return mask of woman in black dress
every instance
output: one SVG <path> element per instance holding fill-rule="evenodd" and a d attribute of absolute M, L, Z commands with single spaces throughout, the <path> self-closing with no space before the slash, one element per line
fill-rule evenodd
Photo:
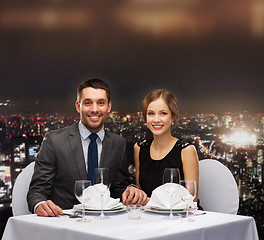
<path fill-rule="evenodd" d="M 148 127 L 153 135 L 153 139 L 146 140 L 136 143 L 134 147 L 134 153 L 136 172 L 136 182 L 139 188 L 140 188 L 150 197 L 153 190 L 157 187 L 163 184 L 162 179 L 163 173 L 165 168 L 179 168 L 182 180 L 195 180 L 197 184 L 197 192 L 199 187 L 199 165 L 197 153 L 195 147 L 190 143 L 184 140 L 175 138 L 171 134 L 171 130 L 175 123 L 178 116 L 177 98 L 170 91 L 163 89 L 157 89 L 150 92 L 144 99 L 142 105 L 142 113 Z"/>

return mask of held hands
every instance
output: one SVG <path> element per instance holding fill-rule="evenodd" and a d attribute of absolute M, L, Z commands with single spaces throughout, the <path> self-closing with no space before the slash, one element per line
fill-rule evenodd
<path fill-rule="evenodd" d="M 36 210 L 36 214 L 39 216 L 49 217 L 53 217 L 57 216 L 61 214 L 63 214 L 62 209 L 58 206 L 54 204 L 51 200 L 47 200 L 47 201 L 42 203 L 38 206 Z"/>
<path fill-rule="evenodd" d="M 149 199 L 144 191 L 141 190 L 132 186 L 130 186 L 123 192 L 122 196 L 123 204 L 126 205 L 132 204 L 139 205 L 146 205 L 148 203 Z"/>

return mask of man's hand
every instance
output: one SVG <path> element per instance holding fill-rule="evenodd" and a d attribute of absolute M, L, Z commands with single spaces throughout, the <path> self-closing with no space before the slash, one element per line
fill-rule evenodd
<path fill-rule="evenodd" d="M 47 201 L 42 203 L 38 206 L 36 210 L 36 214 L 39 216 L 49 217 L 53 217 L 57 216 L 61 214 L 63 214 L 63 212 L 61 208 L 53 203 L 51 200 L 47 200 Z"/>
<path fill-rule="evenodd" d="M 122 197 L 123 204 L 126 205 L 132 204 L 139 205 L 146 205 L 149 200 L 149 199 L 144 191 L 141 190 L 132 186 L 130 186 L 123 192 Z"/>

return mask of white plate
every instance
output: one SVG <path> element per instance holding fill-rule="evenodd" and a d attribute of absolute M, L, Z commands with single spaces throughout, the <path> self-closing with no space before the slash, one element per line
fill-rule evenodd
<path fill-rule="evenodd" d="M 109 209 L 104 209 L 103 211 L 106 213 L 110 213 L 121 212 L 126 210 L 126 208 L 122 203 L 120 204 L 119 204 L 113 208 Z M 99 212 L 102 210 L 100 209 L 95 209 L 85 208 L 85 212 L 96 213 L 94 212 Z M 72 208 L 77 211 L 81 211 L 82 209 L 82 208 L 81 204 L 77 205 L 76 205 Z"/>
<path fill-rule="evenodd" d="M 145 211 L 157 213 L 163 213 L 161 214 L 168 213 L 166 214 L 170 213 L 170 209 L 163 209 L 155 207 L 144 206 L 143 208 Z M 186 212 L 186 210 L 184 209 L 172 209 L 172 212 L 175 213 Z M 189 210 L 190 212 L 197 209 L 198 208 L 193 208 Z"/>
<path fill-rule="evenodd" d="M 103 210 L 104 213 L 116 213 L 126 211 L 127 209 L 124 205 L 123 207 L 114 209 Z M 100 213 L 101 211 L 102 210 L 87 209 L 85 209 L 85 212 L 88 213 Z M 80 211 L 79 209 L 78 211 Z"/>

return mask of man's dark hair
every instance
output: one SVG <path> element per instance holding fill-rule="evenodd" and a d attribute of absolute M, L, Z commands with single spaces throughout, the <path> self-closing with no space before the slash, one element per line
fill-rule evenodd
<path fill-rule="evenodd" d="M 93 79 L 89 79 L 79 84 L 79 86 L 77 88 L 77 100 L 79 101 L 81 97 L 82 91 L 84 88 L 91 87 L 97 89 L 102 89 L 106 91 L 106 95 L 109 103 L 111 100 L 110 93 L 110 89 L 106 83 L 100 79 L 96 78 L 91 78 Z"/>

